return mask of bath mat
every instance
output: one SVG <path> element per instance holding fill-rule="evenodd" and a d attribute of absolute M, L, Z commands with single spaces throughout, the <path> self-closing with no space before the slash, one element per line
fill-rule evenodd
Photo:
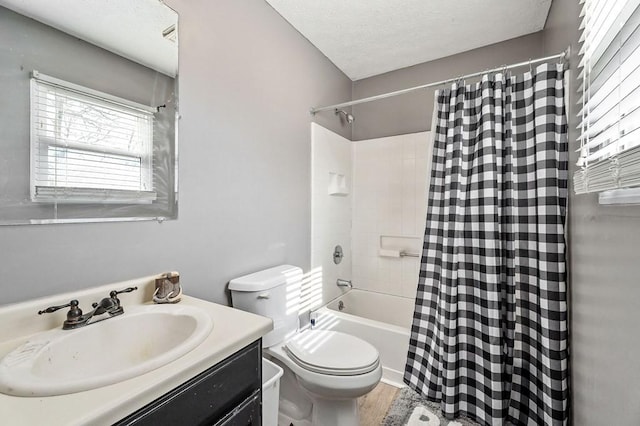
<path fill-rule="evenodd" d="M 383 426 L 479 426 L 478 424 L 466 418 L 461 417 L 455 420 L 447 420 L 441 413 L 439 404 L 428 400 L 411 389 L 406 387 L 399 391 L 384 419 L 382 423 Z"/>

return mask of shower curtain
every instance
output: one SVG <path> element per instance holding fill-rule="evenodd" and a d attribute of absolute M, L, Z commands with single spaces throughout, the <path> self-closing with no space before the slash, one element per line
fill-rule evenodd
<path fill-rule="evenodd" d="M 564 106 L 563 64 L 545 64 L 523 75 L 498 74 L 484 76 L 480 82 L 472 85 L 455 85 L 438 93 L 429 202 L 418 289 L 404 381 L 429 399 L 440 403 L 444 415 L 449 418 L 465 415 L 485 425 L 560 425 L 568 423 L 568 348 L 566 278 L 564 229 L 567 195 L 567 129 Z"/>

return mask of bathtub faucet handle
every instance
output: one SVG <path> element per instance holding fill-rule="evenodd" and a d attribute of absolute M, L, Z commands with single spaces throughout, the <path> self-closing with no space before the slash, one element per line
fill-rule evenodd
<path fill-rule="evenodd" d="M 349 280 L 337 279 L 336 284 L 339 287 L 346 287 L 350 289 L 353 288 L 352 282 Z"/>

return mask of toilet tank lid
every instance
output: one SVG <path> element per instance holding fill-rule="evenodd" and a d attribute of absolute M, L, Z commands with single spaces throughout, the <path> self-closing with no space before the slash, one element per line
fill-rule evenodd
<path fill-rule="evenodd" d="M 260 271 L 233 279 L 229 283 L 229 290 L 233 291 L 246 292 L 262 291 L 273 288 L 286 283 L 299 283 L 302 279 L 302 269 L 298 267 L 290 265 L 280 265 L 275 267 Z"/>

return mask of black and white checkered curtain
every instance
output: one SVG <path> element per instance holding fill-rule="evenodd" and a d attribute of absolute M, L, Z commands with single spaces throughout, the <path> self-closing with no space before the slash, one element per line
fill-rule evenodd
<path fill-rule="evenodd" d="M 426 227 L 419 282 L 404 381 L 415 390 L 440 403 L 444 414 L 449 418 L 465 415 L 485 425 L 562 425 L 568 422 L 568 349 L 565 244 L 564 230 L 567 189 L 567 128 L 564 107 L 563 65 L 545 64 L 523 75 L 485 75 L 478 84 L 454 86 L 438 94 L 433 161 Z"/>

